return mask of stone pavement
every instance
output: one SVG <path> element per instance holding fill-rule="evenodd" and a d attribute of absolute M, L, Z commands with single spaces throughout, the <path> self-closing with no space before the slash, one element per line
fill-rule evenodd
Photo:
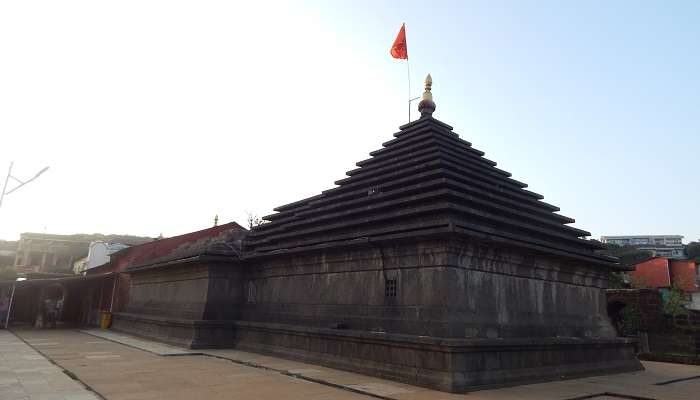
<path fill-rule="evenodd" d="M 70 378 L 61 368 L 53 364 L 31 347 L 7 330 L 0 330 L 0 400 L 96 400 L 100 398 L 87 389 L 79 382 Z"/>
<path fill-rule="evenodd" d="M 80 380 L 108 400 L 171 399 L 199 398 L 204 399 L 385 399 L 407 400 L 428 399 L 519 400 L 622 399 L 659 399 L 680 400 L 700 398 L 700 367 L 663 363 L 645 362 L 645 371 L 488 390 L 459 395 L 444 393 L 395 382 L 303 363 L 234 350 L 198 350 L 194 352 L 109 331 L 89 331 L 91 335 L 73 330 L 18 330 L 16 333 L 62 367 L 72 372 Z"/>
<path fill-rule="evenodd" d="M 147 340 L 116 332 L 110 330 L 98 329 L 89 329 L 85 330 L 81 330 L 80 332 L 132 347 L 147 351 L 158 355 L 165 356 L 194 355 L 201 355 L 201 352 L 181 348 L 153 341 Z"/>

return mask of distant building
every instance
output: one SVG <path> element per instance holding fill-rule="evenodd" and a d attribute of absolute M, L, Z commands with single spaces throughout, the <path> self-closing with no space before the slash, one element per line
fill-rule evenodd
<path fill-rule="evenodd" d="M 654 257 L 641 262 L 640 262 L 635 265 L 635 270 L 629 273 L 633 287 L 644 287 L 661 289 L 662 288 L 671 288 L 671 272 L 669 262 L 669 260 L 665 258 L 658 258 Z"/>
<path fill-rule="evenodd" d="M 14 265 L 18 273 L 44 272 L 57 273 L 72 273 L 77 261 L 87 256 L 92 242 L 100 240 L 105 241 L 114 241 L 132 244 L 140 244 L 153 240 L 150 238 L 121 235 L 84 234 L 66 235 L 35 233 L 22 233 L 18 242 L 14 261 Z"/>
<path fill-rule="evenodd" d="M 8 241 L 0 240 L 0 267 L 13 266 L 16 254 L 16 252 L 18 241 Z"/>
<path fill-rule="evenodd" d="M 601 236 L 601 242 L 623 246 L 633 246 L 638 248 L 638 249 L 651 252 L 653 257 L 660 257 L 680 259 L 685 257 L 685 245 L 682 243 L 683 235 L 633 235 L 631 236 Z"/>
<path fill-rule="evenodd" d="M 700 310 L 700 275 L 696 263 L 692 260 L 671 259 L 659 257 L 654 257 L 635 264 L 635 270 L 629 273 L 633 286 L 659 289 L 664 293 L 668 291 L 674 284 L 683 291 L 686 297 L 686 307 L 693 309 Z"/>
<path fill-rule="evenodd" d="M 82 273 L 89 269 L 109 263 L 111 254 L 129 247 L 131 246 L 123 243 L 113 242 L 95 241 L 90 243 L 87 256 L 76 262 L 73 269 L 76 274 Z"/>

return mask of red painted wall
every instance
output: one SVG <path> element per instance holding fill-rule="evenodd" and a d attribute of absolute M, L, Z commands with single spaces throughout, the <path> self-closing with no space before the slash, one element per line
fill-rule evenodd
<path fill-rule="evenodd" d="M 666 288 L 671 286 L 669 263 L 667 259 L 663 258 L 653 258 L 635 265 L 635 271 L 630 272 L 629 274 L 632 278 L 633 283 L 639 283 L 641 287 L 658 288 Z"/>
<path fill-rule="evenodd" d="M 686 293 L 698 292 L 700 290 L 697 283 L 697 271 L 695 262 L 691 260 L 671 260 L 671 274 L 673 282 Z"/>

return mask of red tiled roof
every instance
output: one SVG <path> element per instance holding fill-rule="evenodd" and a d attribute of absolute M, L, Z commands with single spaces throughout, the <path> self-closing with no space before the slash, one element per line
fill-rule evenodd
<path fill-rule="evenodd" d="M 696 265 L 693 260 L 671 260 L 671 273 L 673 281 L 681 290 L 687 293 L 699 292 L 697 278 Z"/>
<path fill-rule="evenodd" d="M 179 248 L 205 239 L 214 238 L 228 231 L 246 231 L 241 226 L 234 222 L 221 225 L 198 231 L 159 240 L 127 248 L 112 254 L 111 261 L 103 266 L 97 267 L 89 270 L 88 274 L 98 273 L 106 271 L 123 271 L 130 267 L 146 264 L 150 261 L 157 260 L 165 257 L 176 251 Z"/>
<path fill-rule="evenodd" d="M 629 273 L 629 274 L 637 284 L 642 287 L 659 288 L 666 288 L 671 286 L 668 260 L 664 258 L 652 258 L 635 265 L 635 270 Z"/>

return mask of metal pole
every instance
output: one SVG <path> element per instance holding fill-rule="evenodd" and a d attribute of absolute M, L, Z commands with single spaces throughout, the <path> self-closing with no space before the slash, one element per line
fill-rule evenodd
<path fill-rule="evenodd" d="M 8 306 L 7 314 L 4 326 L 6 330 L 9 324 L 10 315 L 12 310 L 12 306 L 15 293 L 16 283 L 17 282 L 13 283 L 13 288 L 11 293 L 10 302 Z"/>
<path fill-rule="evenodd" d="M 407 57 L 406 59 L 407 70 L 408 84 L 408 121 L 410 124 L 411 120 L 411 85 L 410 70 L 409 61 Z"/>
<path fill-rule="evenodd" d="M 111 299 L 109 312 L 110 311 L 111 314 L 113 310 L 113 307 L 116 291 L 119 276 L 119 273 L 117 273 L 114 277 L 113 289 Z"/>
<path fill-rule="evenodd" d="M 9 176 L 21 184 L 6 192 L 6 194 L 9 194 L 17 190 L 27 184 L 38 178 L 38 177 L 49 169 L 49 167 L 46 167 L 40 171 L 33 177 L 26 181 L 22 181 L 18 179 L 13 176 Z"/>
<path fill-rule="evenodd" d="M 2 202 L 6 191 L 8 182 L 10 178 L 13 165 L 13 162 L 11 162 L 9 168 L 4 184 L 2 191 L 1 193 L 0 191 L 0 207 L 2 206 Z"/>

